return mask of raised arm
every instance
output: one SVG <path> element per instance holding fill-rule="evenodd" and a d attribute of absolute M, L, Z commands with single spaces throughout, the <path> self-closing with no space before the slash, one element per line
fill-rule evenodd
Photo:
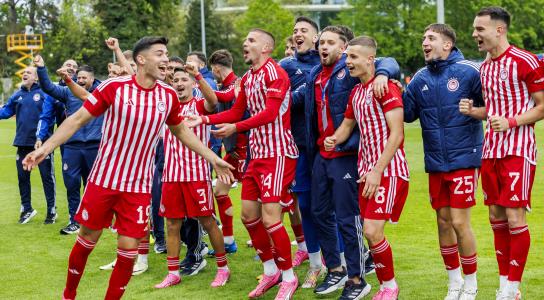
<path fill-rule="evenodd" d="M 135 72 L 128 61 L 125 57 L 119 45 L 118 39 L 111 37 L 105 41 L 105 42 L 108 48 L 114 52 L 115 56 L 121 67 L 125 69 L 129 75 L 131 75 L 135 74 Z"/>
<path fill-rule="evenodd" d="M 215 112 L 217 103 L 218 103 L 218 99 L 216 96 L 214 91 L 207 81 L 203 77 L 198 70 L 198 67 L 192 64 L 188 63 L 185 66 L 185 70 L 191 75 L 193 76 L 199 85 L 200 90 L 205 98 L 205 107 L 206 111 L 211 112 Z"/>
<path fill-rule="evenodd" d="M 88 97 L 90 94 L 87 90 L 76 83 L 72 80 L 65 67 L 57 70 L 57 74 L 61 77 L 67 86 L 70 90 L 72 94 L 78 98 L 83 101 L 86 101 Z"/>
<path fill-rule="evenodd" d="M 68 88 L 59 86 L 52 83 L 48 75 L 47 69 L 43 59 L 39 54 L 34 57 L 34 63 L 37 67 L 37 72 L 41 89 L 46 93 L 51 96 L 63 102 L 68 102 L 70 92 Z"/>

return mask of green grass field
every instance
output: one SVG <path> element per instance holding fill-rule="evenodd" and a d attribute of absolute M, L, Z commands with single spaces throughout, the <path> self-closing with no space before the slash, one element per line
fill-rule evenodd
<path fill-rule="evenodd" d="M 60 168 L 60 154 L 56 151 L 57 201 L 59 216 L 55 225 L 43 225 L 45 214 L 45 202 L 38 172 L 33 172 L 32 179 L 33 185 L 32 196 L 34 208 L 38 210 L 38 214 L 29 224 L 21 225 L 17 224 L 20 204 L 15 163 L 15 148 L 11 145 L 15 131 L 14 119 L 0 122 L 0 226 L 1 230 L 0 243 L 0 299 L 59 299 L 65 282 L 68 256 L 76 236 L 60 236 L 58 230 L 68 222 L 66 196 Z M 401 289 L 400 299 L 442 299 L 446 291 L 447 279 L 438 246 L 434 212 L 428 203 L 427 176 L 424 172 L 420 131 L 418 125 L 407 125 L 406 130 L 406 151 L 411 172 L 410 193 L 400 222 L 397 226 L 388 225 L 386 234 L 393 248 L 395 260 L 396 277 Z M 208 267 L 197 276 L 183 278 L 182 284 L 163 290 L 154 290 L 153 285 L 161 281 L 166 273 L 166 256 L 151 253 L 149 258 L 150 268 L 148 272 L 132 278 L 125 295 L 125 299 L 244 299 L 256 283 L 255 277 L 262 272 L 260 264 L 253 260 L 254 251 L 243 246 L 248 236 L 239 219 L 235 218 L 235 234 L 240 247 L 238 253 L 229 256 L 232 273 L 228 286 L 218 289 L 208 287 L 215 274 L 215 260 L 208 259 Z M 542 169 L 539 165 L 533 191 L 533 212 L 529 215 L 532 243 L 522 287 L 524 299 L 544 299 L 543 205 L 542 200 L 544 194 Z M 473 210 L 472 223 L 477 240 L 479 258 L 478 263 L 479 299 L 493 299 L 498 285 L 498 278 L 492 240 L 492 233 L 487 218 L 487 208 L 483 205 L 480 192 L 477 205 Z M 108 263 L 115 257 L 115 236 L 106 230 L 88 261 L 87 267 L 79 288 L 78 299 L 101 299 L 105 293 L 110 272 L 98 270 L 98 266 Z M 316 297 L 311 290 L 298 289 L 295 297 L 299 299 L 312 299 Z M 240 188 L 232 191 L 235 208 L 235 216 L 239 216 L 239 202 Z M 373 294 L 378 283 L 374 274 L 367 279 L 373 287 Z M 307 268 L 306 262 L 297 272 L 301 281 Z M 273 299 L 278 288 L 274 287 L 263 299 Z M 339 296 L 338 292 L 320 299 L 335 299 Z M 544 140 L 544 130 L 538 129 L 539 141 Z"/>

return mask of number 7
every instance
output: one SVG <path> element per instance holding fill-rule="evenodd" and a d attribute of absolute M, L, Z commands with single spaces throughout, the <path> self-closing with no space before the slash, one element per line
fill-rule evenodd
<path fill-rule="evenodd" d="M 518 172 L 510 172 L 509 175 L 510 178 L 514 178 L 511 185 L 511 191 L 514 191 L 514 188 L 519 179 L 520 175 L 520 173 Z"/>

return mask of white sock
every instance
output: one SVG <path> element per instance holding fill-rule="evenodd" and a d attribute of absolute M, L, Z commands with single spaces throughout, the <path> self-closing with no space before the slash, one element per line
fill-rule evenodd
<path fill-rule="evenodd" d="M 475 271 L 473 274 L 465 275 L 464 280 L 464 287 L 468 289 L 477 289 L 477 276 Z"/>
<path fill-rule="evenodd" d="M 175 270 L 173 271 L 169 271 L 169 274 L 172 274 L 177 276 L 180 277 L 180 273 L 179 270 Z"/>
<path fill-rule="evenodd" d="M 284 271 L 282 271 L 282 281 L 285 282 L 290 282 L 296 280 L 296 278 L 295 276 L 292 268 L 289 269 Z"/>
<path fill-rule="evenodd" d="M 264 272 L 265 275 L 270 276 L 271 276 L 277 273 L 278 271 L 278 269 L 274 261 L 274 259 L 270 259 L 270 260 L 263 262 Z"/>
<path fill-rule="evenodd" d="M 461 285 L 463 284 L 463 280 L 460 267 L 457 268 L 452 270 L 447 270 L 450 285 L 455 285 L 453 286 Z"/>
<path fill-rule="evenodd" d="M 346 260 L 345 257 L 344 252 L 340 252 L 339 254 L 341 262 L 341 264 L 342 266 L 347 268 Z"/>
<path fill-rule="evenodd" d="M 382 287 L 385 288 L 394 289 L 398 287 L 398 286 L 396 282 L 394 277 L 393 279 L 390 279 L 392 280 L 382 282 Z"/>
<path fill-rule="evenodd" d="M 505 288 L 507 293 L 510 294 L 516 294 L 519 289 L 520 282 L 518 281 L 510 281 L 508 280 Z"/>
<path fill-rule="evenodd" d="M 219 271 L 220 270 L 229 270 L 228 265 L 226 265 L 222 267 L 217 267 Z"/>
<path fill-rule="evenodd" d="M 305 240 L 304 242 L 298 243 L 298 250 L 301 251 L 307 252 L 308 251 L 306 245 Z"/>
<path fill-rule="evenodd" d="M 224 236 L 224 243 L 227 244 L 232 244 L 234 241 L 234 237 L 232 236 Z"/>
<path fill-rule="evenodd" d="M 136 261 L 146 264 L 148 264 L 148 255 L 146 254 L 140 254 L 138 256 L 138 260 Z"/>
<path fill-rule="evenodd" d="M 321 268 L 322 267 L 322 263 L 321 254 L 319 251 L 314 253 L 309 253 L 309 256 L 310 268 L 315 269 Z"/>
<path fill-rule="evenodd" d="M 499 290 L 500 288 L 500 290 L 504 290 L 504 288 L 505 288 L 507 284 L 507 280 L 508 276 L 500 276 L 499 278 L 500 284 Z"/>

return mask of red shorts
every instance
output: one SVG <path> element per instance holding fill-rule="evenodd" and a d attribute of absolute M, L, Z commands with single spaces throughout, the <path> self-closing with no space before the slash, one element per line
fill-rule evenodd
<path fill-rule="evenodd" d="M 374 198 L 372 199 L 362 197 L 362 192 L 364 188 L 364 182 L 359 183 L 359 204 L 361 216 L 366 219 L 379 220 L 388 220 L 393 223 L 398 222 L 408 194 L 409 182 L 399 177 L 382 177 L 380 185 Z"/>
<path fill-rule="evenodd" d="M 223 159 L 230 164 L 236 169 L 232 171 L 234 177 L 237 181 L 241 182 L 243 177 L 244 171 L 247 155 L 247 148 L 238 148 L 234 151 L 238 156 L 239 157 L 235 158 L 230 153 L 225 155 Z"/>
<path fill-rule="evenodd" d="M 483 159 L 481 168 L 482 178 L 482 187 L 484 195 L 484 201 L 485 205 L 497 205 L 510 208 L 523 207 L 530 209 L 530 200 L 532 187 L 534 179 L 536 166 L 523 157 L 513 156 L 509 156 L 499 159 Z"/>
<path fill-rule="evenodd" d="M 475 192 L 477 187 L 479 175 L 479 170 L 476 168 L 471 168 L 469 169 L 461 169 L 449 172 L 441 172 L 429 173 L 429 195 L 432 208 L 436 210 L 443 207 L 450 207 L 460 209 L 470 208 L 476 204 L 475 197 Z"/>
<path fill-rule="evenodd" d="M 241 197 L 244 200 L 256 200 L 265 203 L 279 203 L 284 207 L 293 205 L 293 198 L 290 189 L 295 177 L 296 164 L 296 160 L 288 157 L 272 157 L 274 158 L 252 159 L 249 163 L 248 168 L 243 178 Z"/>
<path fill-rule="evenodd" d="M 149 217 L 151 202 L 151 193 L 145 193 L 122 192 L 101 187 L 89 181 L 86 185 L 85 191 L 79 207 L 75 217 L 76 221 L 84 226 L 94 230 L 98 230 L 110 227 L 115 213 L 115 222 L 113 226 L 120 235 L 136 238 L 142 238 L 147 235 Z"/>
<path fill-rule="evenodd" d="M 188 217 L 194 218 L 192 217 L 212 216 L 214 209 L 212 186 L 209 181 L 197 181 L 195 182 L 163 182 L 162 187 L 162 194 L 161 203 L 159 211 L 159 215 L 168 218 L 173 218 L 178 219 Z"/>

